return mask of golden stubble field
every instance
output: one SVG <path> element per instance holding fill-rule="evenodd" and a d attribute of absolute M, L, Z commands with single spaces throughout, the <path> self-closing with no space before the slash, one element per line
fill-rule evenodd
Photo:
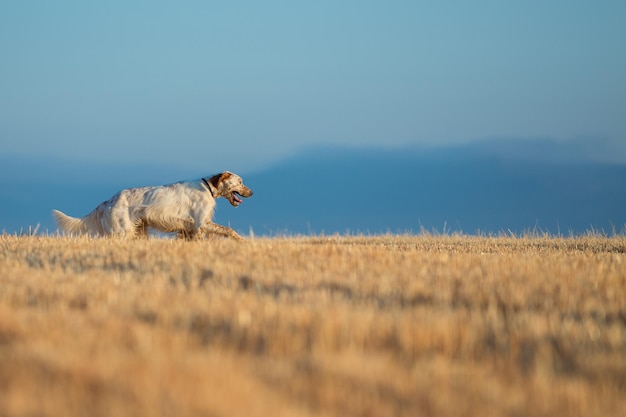
<path fill-rule="evenodd" d="M 242 243 L 221 240 L 185 242 L 162 239 L 123 241 L 107 239 L 0 236 L 0 416 L 364 416 L 623 416 L 626 405 L 626 237 L 535 238 L 444 236 L 320 237 L 258 239 Z"/>

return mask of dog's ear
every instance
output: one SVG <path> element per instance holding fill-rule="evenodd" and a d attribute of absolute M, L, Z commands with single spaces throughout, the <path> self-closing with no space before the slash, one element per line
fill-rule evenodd
<path fill-rule="evenodd" d="M 202 178 L 202 180 L 209 190 L 211 194 L 214 198 L 218 197 L 219 193 L 219 186 L 221 179 L 221 175 L 223 174 L 218 174 L 206 179 L 208 178 Z"/>
<path fill-rule="evenodd" d="M 232 176 L 231 172 L 226 171 L 226 172 L 221 173 L 213 176 L 207 180 L 203 178 L 203 180 L 208 187 L 213 197 L 217 198 L 220 194 L 220 190 L 222 182 Z"/>
<path fill-rule="evenodd" d="M 209 179 L 209 184 L 216 189 L 220 188 L 219 187 L 219 183 L 221 182 L 223 174 L 219 174 L 215 175 Z"/>

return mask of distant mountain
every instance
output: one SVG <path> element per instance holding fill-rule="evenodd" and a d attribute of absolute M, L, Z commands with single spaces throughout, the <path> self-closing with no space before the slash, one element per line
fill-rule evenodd
<path fill-rule="evenodd" d="M 256 193 L 245 209 L 228 215 L 233 224 L 246 230 L 246 225 L 263 234 L 285 231 L 292 233 L 348 232 L 379 233 L 383 232 L 454 231 L 466 233 L 530 232 L 571 233 L 579 234 L 592 229 L 609 233 L 623 231 L 626 224 L 626 166 L 588 161 L 570 149 L 565 157 L 559 158 L 558 147 L 541 141 L 514 144 L 512 153 L 488 147 L 483 143 L 450 148 L 382 150 L 317 149 L 247 178 Z M 533 156 L 533 145 L 544 150 Z M 547 148 L 556 153 L 551 159 Z"/>
<path fill-rule="evenodd" d="M 497 233 L 547 232 L 566 235 L 583 233 L 590 230 L 624 233 L 626 222 L 626 165 L 603 162 L 595 155 L 588 154 L 580 144 L 545 140 L 531 141 L 481 142 L 444 148 L 366 149 L 330 148 L 312 149 L 260 172 L 242 173 L 246 182 L 256 193 L 235 210 L 224 201 L 217 204 L 216 220 L 246 234 L 252 229 L 256 235 L 339 233 L 432 232 Z M 55 175 L 36 179 L 26 175 L 21 181 L 9 180 L 0 174 L 0 228 L 12 233 L 39 223 L 42 230 L 54 230 L 49 210 L 58 208 L 72 215 L 82 215 L 123 187 L 167 182 L 210 174 L 206 173 L 180 177 L 184 173 L 172 172 L 169 180 L 163 170 L 147 167 L 138 172 L 117 167 L 116 172 L 127 172 L 126 179 L 114 175 L 108 183 L 103 167 L 90 167 L 82 176 L 99 180 L 83 182 L 74 179 L 65 183 Z"/>

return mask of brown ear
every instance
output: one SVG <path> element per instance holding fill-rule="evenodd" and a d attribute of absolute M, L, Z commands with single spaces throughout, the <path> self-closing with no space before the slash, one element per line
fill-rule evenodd
<path fill-rule="evenodd" d="M 214 187 L 217 189 L 218 189 L 220 181 L 222 180 L 222 175 L 224 174 L 216 174 L 209 179 L 209 183 Z"/>
<path fill-rule="evenodd" d="M 219 188 L 219 186 L 220 182 L 224 181 L 231 177 L 233 175 L 229 172 L 222 172 L 224 173 L 217 174 L 210 178 L 209 181 L 215 188 Z"/>
<path fill-rule="evenodd" d="M 219 187 L 220 183 L 222 180 L 222 175 L 224 174 L 220 173 L 222 174 L 217 174 L 207 179 L 203 177 L 202 181 L 206 184 L 211 194 L 214 198 L 217 198 L 219 194 Z"/>

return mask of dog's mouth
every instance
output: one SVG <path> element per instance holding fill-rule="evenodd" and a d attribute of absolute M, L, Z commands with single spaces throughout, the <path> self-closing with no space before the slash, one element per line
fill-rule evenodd
<path fill-rule="evenodd" d="M 249 189 L 245 189 L 240 192 L 238 191 L 232 191 L 229 196 L 229 200 L 232 206 L 236 207 L 242 203 L 243 202 L 242 198 L 247 198 L 251 196 L 252 196 L 253 192 Z"/>
<path fill-rule="evenodd" d="M 239 193 L 235 192 L 232 192 L 231 194 L 230 203 L 235 207 L 236 207 L 242 203 L 244 201 L 240 198 L 242 197 Z"/>

